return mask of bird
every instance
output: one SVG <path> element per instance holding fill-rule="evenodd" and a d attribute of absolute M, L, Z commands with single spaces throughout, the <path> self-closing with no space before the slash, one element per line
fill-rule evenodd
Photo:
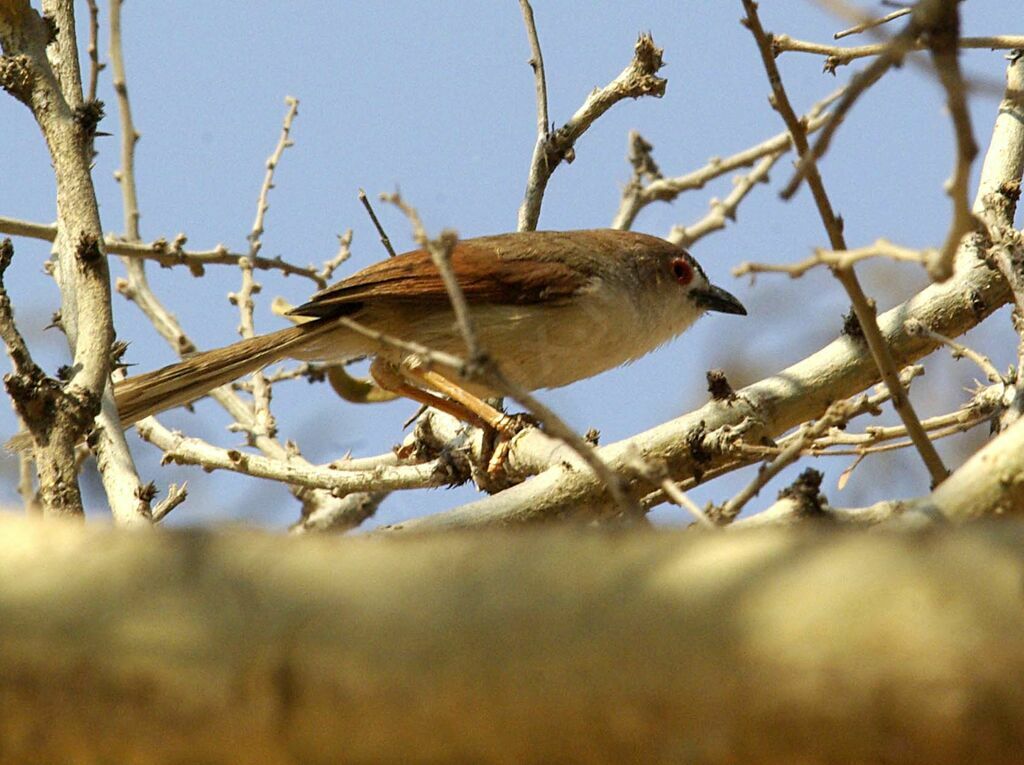
<path fill-rule="evenodd" d="M 450 268 L 463 293 L 479 346 L 510 382 L 528 391 L 560 387 L 636 360 L 681 334 L 706 312 L 747 315 L 739 299 L 711 282 L 697 261 L 683 248 L 653 235 L 610 229 L 589 230 L 518 232 L 458 240 L 450 251 Z M 194 401 L 216 388 L 282 359 L 339 363 L 371 356 L 371 374 L 381 387 L 474 421 L 474 410 L 466 413 L 461 391 L 468 401 L 498 394 L 485 380 L 467 378 L 460 366 L 439 364 L 423 370 L 420 356 L 395 340 L 458 357 L 467 350 L 442 275 L 427 249 L 418 249 L 375 263 L 320 291 L 289 312 L 300 324 L 196 354 L 164 368 L 117 381 L 113 389 L 122 424 L 126 427 L 147 416 Z"/>

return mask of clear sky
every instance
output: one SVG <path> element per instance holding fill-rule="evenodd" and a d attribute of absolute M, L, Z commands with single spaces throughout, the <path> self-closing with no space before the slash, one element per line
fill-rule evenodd
<path fill-rule="evenodd" d="M 267 157 L 278 138 L 286 94 L 301 99 L 299 114 L 271 196 L 263 253 L 306 264 L 333 256 L 338 232 L 354 229 L 352 271 L 385 256 L 355 194 L 400 189 L 433 232 L 452 226 L 464 237 L 514 230 L 535 137 L 534 81 L 518 2 L 126 3 L 124 14 L 128 83 L 141 140 L 136 154 L 144 239 L 187 233 L 190 247 L 244 250 Z M 666 96 L 617 104 L 578 144 L 575 163 L 559 167 L 549 187 L 539 227 L 556 230 L 608 226 L 630 169 L 625 159 L 627 131 L 637 128 L 655 147 L 655 157 L 666 175 L 681 174 L 779 133 L 783 125 L 767 104 L 768 85 L 751 36 L 739 23 L 741 4 L 722 0 L 609 3 L 537 2 L 534 8 L 547 71 L 551 119 L 561 125 L 593 87 L 607 83 L 629 62 L 638 31 L 649 31 L 665 52 Z M 737 388 L 804 357 L 835 337 L 848 301 L 827 273 L 738 281 L 728 271 L 741 260 L 796 261 L 827 241 L 806 191 L 784 204 L 775 193 L 787 177 L 787 160 L 741 207 L 738 222 L 696 244 L 694 252 L 713 279 L 738 295 L 751 311 L 747 319 L 710 315 L 682 339 L 632 366 L 546 394 L 545 399 L 578 428 L 598 427 L 605 443 L 623 438 L 696 407 L 706 399 L 704 370 L 722 366 Z M 940 90 L 921 55 L 872 89 L 845 123 L 822 169 L 852 247 L 884 236 L 911 246 L 935 246 L 944 237 L 950 209 L 941 186 L 953 167 L 953 137 Z M 277 387 L 273 404 L 284 436 L 296 439 L 311 460 L 375 454 L 402 440 L 401 423 L 416 407 L 406 401 L 375 407 L 346 404 L 324 388 L 295 382 Z M 281 525 L 296 519 L 297 508 L 284 489 L 266 482 L 183 467 L 159 468 L 157 450 L 131 436 L 141 473 L 160 485 L 188 479 L 193 497 L 172 518 L 178 523 L 236 520 Z M 52 173 L 45 147 L 27 109 L 7 96 L 0 97 L 0 215 L 46 223 L 55 218 Z M 240 282 L 234 267 L 212 267 L 204 279 L 150 266 L 151 282 L 201 348 L 237 339 L 238 312 L 225 298 Z M 7 280 L 21 326 L 51 371 L 68 358 L 61 335 L 41 331 L 58 305 L 56 288 L 40 271 L 49 249 L 42 243 L 16 239 L 16 259 Z M 854 505 L 927 491 L 928 476 L 912 454 L 869 459 L 841 493 L 834 481 L 848 463 L 840 459 L 812 463 L 829 475 L 823 488 L 835 504 Z M 762 2 L 762 20 L 771 31 L 825 43 L 846 24 L 808 2 Z M 986 148 L 1005 69 L 1002 52 L 970 51 L 962 59 L 979 84 L 971 103 L 978 143 Z M 779 64 L 796 108 L 806 108 L 856 71 L 857 65 L 823 75 L 820 57 L 786 53 Z M 978 372 L 942 357 L 915 387 L 914 400 L 925 415 L 953 408 Z M 674 223 L 692 223 L 731 188 L 729 179 L 644 210 L 635 229 L 665 236 Z M 127 358 L 145 371 L 175 358 L 134 306 L 115 298 L 118 335 L 132 343 Z M 926 282 L 916 267 L 879 264 L 861 270 L 865 287 L 883 309 L 903 300 Z M 95 177 L 105 230 L 122 231 L 116 137 L 99 138 Z M 961 6 L 966 34 L 1021 33 L 1019 5 L 1005 0 L 974 0 Z M 394 495 L 376 521 L 391 522 L 468 500 L 475 492 L 466 488 Z M 165 416 L 164 423 L 225 446 L 241 443 L 213 403 Z M 312 283 L 262 271 L 256 326 L 266 331 L 285 324 L 268 310 L 274 295 L 296 303 L 309 295 Z M 1013 361 L 1014 343 L 1005 310 L 968 338 L 1004 367 Z M 726 500 L 749 472 L 693 491 L 696 500 Z M 0 457 L 0 503 L 15 503 L 16 460 Z M 399 249 L 411 246 L 408 226 L 396 211 L 377 209 Z M 100 75 L 108 115 L 100 130 L 119 132 L 109 70 Z M 940 444 L 954 466 L 983 434 Z M 89 508 L 103 507 L 95 477 L 85 478 Z M 0 435 L 14 433 L 15 417 L 2 407 Z M 793 477 L 791 470 L 764 494 L 768 500 Z M 656 513 L 664 521 L 682 518 L 671 508 Z M 108 51 L 104 5 L 100 51 Z"/>

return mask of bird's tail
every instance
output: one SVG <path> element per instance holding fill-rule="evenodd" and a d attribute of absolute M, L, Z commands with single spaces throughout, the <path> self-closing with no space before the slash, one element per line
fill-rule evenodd
<path fill-rule="evenodd" d="M 114 384 L 114 394 L 122 425 L 126 427 L 147 416 L 194 401 L 214 389 L 290 355 L 294 348 L 327 331 L 335 330 L 331 321 L 316 320 L 237 342 L 227 346 L 198 353 L 184 360 L 151 372 L 127 378 Z"/>

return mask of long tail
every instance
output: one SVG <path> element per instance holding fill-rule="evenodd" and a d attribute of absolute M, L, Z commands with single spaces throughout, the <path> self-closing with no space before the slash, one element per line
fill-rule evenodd
<path fill-rule="evenodd" d="M 122 425 L 126 427 L 143 418 L 164 410 L 190 403 L 214 389 L 290 355 L 293 349 L 328 331 L 336 331 L 331 320 L 315 320 L 295 326 L 237 342 L 228 346 L 199 353 L 185 360 L 154 371 L 125 379 L 114 384 L 114 394 Z"/>

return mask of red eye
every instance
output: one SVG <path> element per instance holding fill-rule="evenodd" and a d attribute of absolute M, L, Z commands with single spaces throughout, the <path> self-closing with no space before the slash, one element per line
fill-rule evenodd
<path fill-rule="evenodd" d="M 684 258 L 676 258 L 671 263 L 671 270 L 673 275 L 678 283 L 683 286 L 687 286 L 692 281 L 694 274 L 693 266 Z"/>

